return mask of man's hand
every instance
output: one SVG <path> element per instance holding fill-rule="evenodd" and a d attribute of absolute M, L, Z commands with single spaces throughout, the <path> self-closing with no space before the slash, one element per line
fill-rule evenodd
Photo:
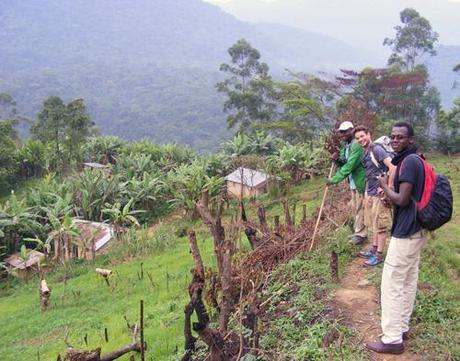
<path fill-rule="evenodd" d="M 382 174 L 382 175 L 377 177 L 378 182 L 381 188 L 384 189 L 387 187 L 388 183 L 388 175 L 386 174 Z"/>
<path fill-rule="evenodd" d="M 330 159 L 334 161 L 337 161 L 339 158 L 339 153 L 337 152 L 335 152 L 331 154 Z"/>

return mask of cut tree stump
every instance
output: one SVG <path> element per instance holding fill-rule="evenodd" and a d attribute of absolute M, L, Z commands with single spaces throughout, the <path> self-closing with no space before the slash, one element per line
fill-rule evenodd
<path fill-rule="evenodd" d="M 96 273 L 97 273 L 103 277 L 107 285 L 110 287 L 110 283 L 108 277 L 112 275 L 112 270 L 106 269 L 97 268 L 95 269 Z"/>
<path fill-rule="evenodd" d="M 51 290 L 47 284 L 46 280 L 42 279 L 40 282 L 39 293 L 40 297 L 40 301 L 41 311 L 43 312 L 47 310 L 51 293 Z"/>

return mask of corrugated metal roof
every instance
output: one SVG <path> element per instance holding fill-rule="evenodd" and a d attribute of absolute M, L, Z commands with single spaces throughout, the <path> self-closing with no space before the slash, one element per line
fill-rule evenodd
<path fill-rule="evenodd" d="M 90 239 L 94 237 L 94 246 L 96 252 L 105 245 L 114 237 L 114 233 L 113 228 L 111 225 L 104 223 L 88 221 L 85 220 L 73 219 L 73 221 L 79 229 L 80 237 L 87 239 Z"/>
<path fill-rule="evenodd" d="M 82 165 L 92 168 L 102 169 L 109 168 L 109 166 L 107 165 L 102 164 L 93 162 L 86 162 Z"/>
<path fill-rule="evenodd" d="M 257 187 L 262 185 L 266 183 L 268 179 L 268 175 L 259 171 L 242 167 L 238 167 L 235 171 L 228 175 L 224 178 L 225 180 L 241 184 L 241 183 L 246 186 L 253 187 Z"/>
<path fill-rule="evenodd" d="M 34 265 L 38 263 L 40 259 L 44 257 L 44 254 L 40 252 L 35 250 L 27 249 L 26 256 L 27 254 L 27 259 L 25 262 L 22 258 L 20 253 L 17 253 L 12 255 L 5 259 L 5 262 L 9 264 L 10 266 L 15 268 L 18 269 L 25 269 Z"/>

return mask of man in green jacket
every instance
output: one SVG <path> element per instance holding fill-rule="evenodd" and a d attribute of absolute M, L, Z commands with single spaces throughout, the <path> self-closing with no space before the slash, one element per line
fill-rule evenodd
<path fill-rule="evenodd" d="M 328 185 L 337 184 L 346 179 L 348 180 L 351 192 L 352 200 L 352 205 L 355 216 L 354 229 L 354 233 L 351 238 L 351 242 L 356 245 L 363 243 L 367 240 L 367 228 L 364 223 L 364 218 L 363 197 L 365 189 L 365 170 L 361 161 L 364 154 L 364 149 L 354 140 L 354 125 L 349 121 L 344 121 L 339 126 L 338 131 L 344 142 L 344 145 L 338 154 L 333 155 L 333 159 L 340 167 L 334 176 L 327 181 Z"/>

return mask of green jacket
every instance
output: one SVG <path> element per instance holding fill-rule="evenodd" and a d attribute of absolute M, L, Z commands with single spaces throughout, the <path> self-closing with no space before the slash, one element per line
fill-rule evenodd
<path fill-rule="evenodd" d="M 345 155 L 345 146 L 340 150 L 340 154 L 339 158 L 343 164 L 337 172 L 331 179 L 332 183 L 336 184 L 342 181 L 350 175 L 355 183 L 357 189 L 359 193 L 364 194 L 365 188 L 365 170 L 363 166 L 361 161 L 364 154 L 364 150 L 354 139 L 350 146 L 348 157 L 348 160 L 346 160 Z"/>

